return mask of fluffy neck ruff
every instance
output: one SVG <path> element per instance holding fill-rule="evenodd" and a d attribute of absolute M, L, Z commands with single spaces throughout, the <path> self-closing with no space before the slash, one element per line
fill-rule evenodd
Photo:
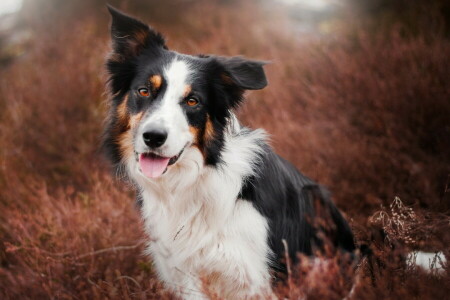
<path fill-rule="evenodd" d="M 135 179 L 143 199 L 142 210 L 146 230 L 151 239 L 149 245 L 148 251 L 152 256 L 160 277 L 167 284 L 196 290 L 200 289 L 199 277 L 191 274 L 205 275 L 216 272 L 242 288 L 250 285 L 256 291 L 269 284 L 268 261 L 271 253 L 267 243 L 267 222 L 255 209 L 250 202 L 237 200 L 245 179 L 254 174 L 266 141 L 266 133 L 262 130 L 251 131 L 231 121 L 226 133 L 225 146 L 222 151 L 222 164 L 213 167 L 205 165 L 201 151 L 191 146 L 172 170 L 157 180 L 151 181 L 135 174 Z M 225 282 L 217 283 L 218 293 L 240 293 L 235 286 Z M 226 254 L 239 253 L 238 257 L 245 257 L 244 261 L 237 258 L 227 260 L 222 257 L 226 251 L 233 251 Z M 227 250 L 220 250 L 217 245 L 223 245 Z"/>

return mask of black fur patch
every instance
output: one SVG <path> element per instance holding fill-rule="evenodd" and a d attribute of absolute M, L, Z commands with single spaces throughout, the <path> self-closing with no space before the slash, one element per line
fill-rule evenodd
<path fill-rule="evenodd" d="M 242 189 L 239 198 L 252 202 L 256 209 L 267 218 L 269 225 L 269 244 L 276 257 L 271 267 L 277 271 L 286 273 L 286 265 L 282 262 L 285 258 L 285 248 L 282 242 L 283 239 L 287 241 L 290 259 L 297 263 L 297 251 L 311 256 L 314 249 L 319 249 L 323 246 L 323 242 L 319 237 L 319 232 L 323 228 L 318 228 L 311 222 L 317 215 L 317 206 L 325 209 L 328 217 L 327 221 L 331 221 L 333 226 L 324 233 L 333 245 L 341 249 L 352 252 L 355 248 L 352 232 L 345 220 L 331 201 L 325 189 L 299 172 L 293 165 L 276 154 L 266 145 L 266 152 L 261 156 L 256 175 L 248 179 Z"/>

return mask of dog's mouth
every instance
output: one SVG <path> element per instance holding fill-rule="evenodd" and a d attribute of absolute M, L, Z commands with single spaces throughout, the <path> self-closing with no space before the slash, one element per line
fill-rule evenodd
<path fill-rule="evenodd" d="M 157 178 L 166 172 L 168 167 L 176 163 L 183 152 L 184 148 L 176 156 L 170 157 L 166 157 L 160 156 L 154 153 L 149 152 L 147 153 L 142 153 L 138 155 L 138 160 L 141 172 L 148 178 Z"/>

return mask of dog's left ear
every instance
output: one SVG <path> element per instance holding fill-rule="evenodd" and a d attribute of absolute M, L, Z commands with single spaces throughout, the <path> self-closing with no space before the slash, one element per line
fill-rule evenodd
<path fill-rule="evenodd" d="M 118 59 L 129 59 L 138 56 L 144 48 L 159 47 L 167 49 L 163 36 L 142 22 L 136 19 L 126 15 L 108 4 L 108 9 L 112 17 L 111 34 L 114 53 Z"/>
<path fill-rule="evenodd" d="M 219 57 L 218 60 L 225 69 L 226 73 L 222 74 L 222 80 L 226 83 L 233 83 L 238 87 L 243 90 L 256 90 L 261 89 L 267 86 L 267 81 L 263 67 L 267 62 L 251 60 L 248 60 L 241 57 Z"/>

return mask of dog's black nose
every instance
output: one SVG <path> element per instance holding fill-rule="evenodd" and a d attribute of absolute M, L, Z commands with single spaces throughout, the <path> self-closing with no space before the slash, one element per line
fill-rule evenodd
<path fill-rule="evenodd" d="M 163 145 L 166 140 L 168 135 L 166 130 L 162 129 L 152 129 L 143 133 L 143 139 L 146 145 L 149 147 L 153 148 L 157 148 Z"/>

